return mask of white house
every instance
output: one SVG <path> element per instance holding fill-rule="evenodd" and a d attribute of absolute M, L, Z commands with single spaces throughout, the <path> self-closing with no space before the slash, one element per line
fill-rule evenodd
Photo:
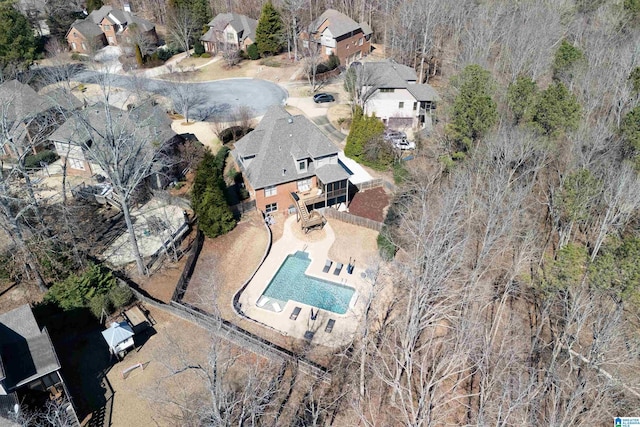
<path fill-rule="evenodd" d="M 417 83 L 417 74 L 413 68 L 390 61 L 354 63 L 362 86 L 360 90 L 360 98 L 363 103 L 364 112 L 369 115 L 374 114 L 382 120 L 388 128 L 397 129 L 422 129 L 431 127 L 431 115 L 439 98 L 436 92 L 430 85 Z"/>

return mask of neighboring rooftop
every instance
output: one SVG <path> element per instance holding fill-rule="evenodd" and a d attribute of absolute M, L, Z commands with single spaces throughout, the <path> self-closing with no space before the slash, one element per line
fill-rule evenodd
<path fill-rule="evenodd" d="M 370 62 L 363 62 L 356 66 L 365 67 L 363 71 L 366 77 L 366 80 L 374 86 L 381 88 L 394 88 L 398 89 L 405 88 L 419 101 L 431 101 L 439 99 L 436 91 L 428 84 L 417 84 L 417 73 L 413 68 L 397 63 L 391 60 L 384 61 Z"/>
<path fill-rule="evenodd" d="M 47 331 L 39 328 L 29 305 L 23 305 L 9 312 L 0 314 L 0 353 L 2 361 L 2 375 L 5 379 L 5 388 L 10 390 L 55 371 L 61 368 Z"/>
<path fill-rule="evenodd" d="M 201 40 L 210 41 L 216 41 L 211 38 L 214 32 L 221 32 L 229 25 L 238 33 L 240 42 L 248 38 L 254 40 L 257 26 L 257 20 L 247 17 L 247 16 L 235 13 L 220 13 L 214 17 L 212 21 L 207 24 L 210 28 L 202 37 Z"/>
<path fill-rule="evenodd" d="M 119 25 L 121 31 L 132 24 L 136 24 L 145 32 L 152 30 L 155 27 L 153 23 L 135 15 L 133 13 L 114 8 L 111 6 L 106 5 L 98 9 L 93 11 L 84 19 L 75 21 L 70 27 L 76 30 L 82 34 L 86 38 L 92 38 L 104 33 L 99 25 L 105 17 L 113 23 Z"/>
<path fill-rule="evenodd" d="M 245 172 L 247 178 L 255 190 L 269 186 L 306 178 L 316 175 L 320 171 L 315 169 L 314 162 L 310 162 L 305 172 L 298 172 L 297 165 L 298 160 L 319 158 L 338 154 L 338 149 L 312 122 L 302 115 L 293 116 L 281 106 L 274 106 L 269 109 L 255 130 L 245 136 L 235 144 L 234 156 L 244 158 L 255 156 Z M 327 170 L 327 174 L 335 175 L 334 171 Z"/>
<path fill-rule="evenodd" d="M 14 79 L 0 84 L 0 109 L 10 122 L 17 120 L 23 121 L 25 119 L 31 118 L 40 114 L 54 107 L 55 105 L 52 100 L 45 96 L 38 94 L 33 88 Z"/>
<path fill-rule="evenodd" d="M 364 25 L 358 23 L 346 15 L 334 9 L 327 9 L 322 15 L 311 24 L 311 32 L 315 34 L 325 21 L 329 21 L 327 27 L 334 38 L 337 38 L 344 35 L 361 29 L 365 34 L 371 34 L 371 29 L 367 24 L 366 27 L 367 33 Z"/>
<path fill-rule="evenodd" d="M 155 106 L 147 105 L 140 106 L 126 112 L 110 105 L 107 110 L 104 104 L 98 103 L 89 107 L 70 118 L 49 137 L 49 140 L 80 145 L 85 144 L 99 135 L 104 134 L 107 122 L 107 111 L 115 121 L 114 130 L 132 138 L 138 137 L 143 138 L 148 138 L 149 142 L 156 141 L 164 143 L 177 135 L 171 128 L 171 121 L 161 109 Z"/>

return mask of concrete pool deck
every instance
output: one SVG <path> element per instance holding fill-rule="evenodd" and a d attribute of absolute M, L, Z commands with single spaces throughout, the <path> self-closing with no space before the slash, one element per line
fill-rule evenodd
<path fill-rule="evenodd" d="M 297 237 L 291 227 L 300 227 L 294 214 L 285 220 L 283 236 L 271 246 L 270 253 L 242 294 L 239 299 L 243 312 L 250 318 L 276 330 L 284 335 L 303 340 L 307 331 L 314 332 L 311 343 L 332 347 L 348 344 L 357 329 L 364 310 L 370 286 L 363 274 L 365 269 L 356 267 L 351 275 L 346 272 L 349 259 L 335 259 L 328 273 L 322 273 L 330 249 L 335 240 L 335 234 L 329 222 L 324 227 L 325 238 L 312 242 L 305 242 Z M 339 314 L 324 310 L 296 301 L 265 300 L 262 295 L 271 280 L 287 257 L 297 251 L 307 252 L 311 262 L 305 274 L 332 282 L 338 285 L 349 286 L 356 290 L 357 299 L 353 298 L 351 305 L 345 314 Z M 325 327 L 330 319 L 336 320 L 331 333 L 325 332 Z M 296 306 L 302 308 L 296 320 L 289 319 Z M 344 266 L 339 276 L 334 275 L 336 263 L 343 263 Z M 315 320 L 311 319 L 311 308 L 318 313 Z"/>

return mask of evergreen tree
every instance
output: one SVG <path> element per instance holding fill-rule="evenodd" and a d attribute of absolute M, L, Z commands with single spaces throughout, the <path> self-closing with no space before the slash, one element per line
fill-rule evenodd
<path fill-rule="evenodd" d="M 463 151 L 467 151 L 472 147 L 472 143 L 484 135 L 497 122 L 498 116 L 496 102 L 492 99 L 493 89 L 493 83 L 489 72 L 478 65 L 468 65 L 452 82 L 458 87 L 459 91 L 453 105 L 453 119 L 448 130 L 450 135 Z"/>
<path fill-rule="evenodd" d="M 95 10 L 100 9 L 103 5 L 103 4 L 102 0 L 87 0 L 86 7 L 88 13 L 90 13 Z"/>
<path fill-rule="evenodd" d="M 523 76 L 519 76 L 516 81 L 509 85 L 507 93 L 507 103 L 511 110 L 512 111 L 515 123 L 519 123 L 522 121 L 529 121 L 535 102 L 538 89 L 536 83 L 530 78 Z"/>
<path fill-rule="evenodd" d="M 138 67 L 142 67 L 144 62 L 142 53 L 139 45 L 137 44 L 135 44 L 135 53 L 136 61 L 138 65 Z"/>
<path fill-rule="evenodd" d="M 640 94 L 640 67 L 635 67 L 630 74 L 628 79 L 631 84 L 631 86 L 633 90 L 636 94 Z"/>
<path fill-rule="evenodd" d="M 349 134 L 345 146 L 345 155 L 361 163 L 376 169 L 384 169 L 392 162 L 392 150 L 390 144 L 382 140 L 382 135 L 384 131 L 384 124 L 375 116 L 365 116 L 361 107 L 356 105 Z"/>
<path fill-rule="evenodd" d="M 4 0 L 0 2 L 0 66 L 5 72 L 10 68 L 20 70 L 27 69 L 35 59 L 37 43 L 32 29 L 25 16 L 15 9 L 12 2 Z"/>
<path fill-rule="evenodd" d="M 554 78 L 559 79 L 563 77 L 572 78 L 572 71 L 580 62 L 584 60 L 584 55 L 581 50 L 565 40 L 564 39 L 556 52 L 554 59 L 553 68 Z"/>
<path fill-rule="evenodd" d="M 559 82 L 552 84 L 540 94 L 533 113 L 533 123 L 537 126 L 544 132 L 548 134 L 552 134 L 577 128 L 580 118 L 580 106 L 575 96 L 569 92 L 565 85 Z"/>
<path fill-rule="evenodd" d="M 190 11 L 195 21 L 194 26 L 200 30 L 204 29 L 210 21 L 212 17 L 212 12 L 208 0 L 170 0 L 168 4 L 170 8 L 175 9 L 184 8 Z"/>
<path fill-rule="evenodd" d="M 277 54 L 281 50 L 283 42 L 283 25 L 281 17 L 279 13 L 274 7 L 270 0 L 263 6 L 256 30 L 256 44 L 261 55 L 268 55 Z"/>
<path fill-rule="evenodd" d="M 203 159 L 197 169 L 192 192 L 192 202 L 193 208 L 198 216 L 199 227 L 207 237 L 215 237 L 226 233 L 232 230 L 235 226 L 236 222 L 225 198 L 224 191 L 225 185 L 223 177 L 224 162 L 229 149 L 224 148 L 215 156 L 207 149 Z"/>

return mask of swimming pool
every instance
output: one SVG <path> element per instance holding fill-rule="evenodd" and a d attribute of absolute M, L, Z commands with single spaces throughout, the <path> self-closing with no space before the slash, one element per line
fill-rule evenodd
<path fill-rule="evenodd" d="M 263 293 L 264 296 L 284 301 L 293 300 L 339 314 L 345 314 L 349 306 L 350 302 L 355 292 L 354 288 L 344 286 L 328 281 L 309 276 L 305 273 L 311 261 L 306 252 L 299 251 L 293 254 L 288 255 Z"/>

